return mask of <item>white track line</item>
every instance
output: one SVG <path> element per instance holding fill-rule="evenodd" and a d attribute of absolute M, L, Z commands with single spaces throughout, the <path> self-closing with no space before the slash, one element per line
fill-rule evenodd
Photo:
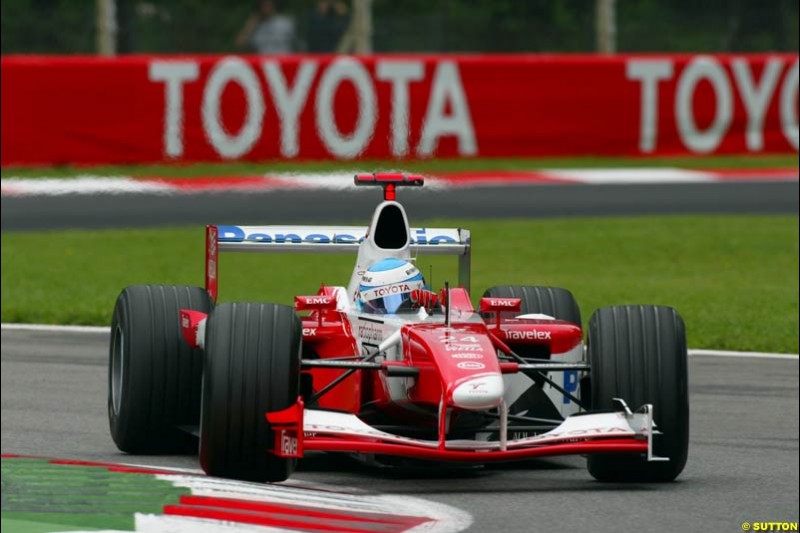
<path fill-rule="evenodd" d="M 103 176 L 86 174 L 74 177 L 58 177 L 28 178 L 11 176 L 0 179 L 0 196 L 50 196 L 104 194 L 183 194 L 206 193 L 304 189 L 321 190 L 354 190 L 353 176 L 357 171 L 341 172 L 303 172 L 237 176 L 209 176 L 197 180 L 166 177 Z M 749 180 L 747 175 L 730 174 L 719 170 L 697 170 L 678 168 L 631 168 L 570 169 L 542 169 L 507 173 L 502 171 L 451 173 L 427 177 L 427 189 L 440 189 L 514 185 L 515 186 L 550 185 L 555 183 L 593 185 L 706 183 Z M 796 180 L 797 173 L 787 169 L 769 169 L 762 171 L 755 169 L 749 179 L 760 181 L 775 181 Z"/>
<path fill-rule="evenodd" d="M 779 353 L 735 351 L 717 350 L 689 349 L 689 355 L 692 356 L 730 357 L 739 358 L 746 358 L 748 357 L 793 360 L 800 360 L 800 356 L 797 354 L 785 354 Z"/>
<path fill-rule="evenodd" d="M 110 333 L 110 327 L 90 326 L 60 325 L 27 324 L 9 323 L 1 323 L 0 329 L 7 330 L 77 333 Z M 694 356 L 733 357 L 744 358 L 749 357 L 790 360 L 798 360 L 800 356 L 796 354 L 719 350 L 695 349 L 688 349 L 688 355 Z"/>
<path fill-rule="evenodd" d="M 110 333 L 110 327 L 94 326 L 68 325 L 27 324 L 19 323 L 1 323 L 0 329 L 5 330 L 37 331 L 46 332 L 84 333 Z"/>
<path fill-rule="evenodd" d="M 139 180 L 126 176 L 105 177 L 101 176 L 86 175 L 73 178 L 53 178 L 31 179 L 3 178 L 1 187 L 3 196 L 12 195 L 56 196 L 78 194 L 120 194 L 143 193 L 170 193 L 174 187 L 168 184 L 160 183 L 154 180 Z"/>
<path fill-rule="evenodd" d="M 595 185 L 622 184 L 688 183 L 711 182 L 716 180 L 713 172 L 691 170 L 675 168 L 611 168 L 607 169 L 550 169 L 543 171 L 549 177 Z"/>

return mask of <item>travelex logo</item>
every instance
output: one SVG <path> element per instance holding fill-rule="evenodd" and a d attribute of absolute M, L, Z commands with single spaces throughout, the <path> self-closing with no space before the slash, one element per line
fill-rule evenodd
<path fill-rule="evenodd" d="M 323 227 L 317 228 L 279 228 L 271 227 L 251 228 L 236 226 L 218 226 L 218 242 L 228 243 L 251 242 L 285 244 L 347 244 L 360 243 L 365 239 L 364 235 L 358 236 L 351 233 Z M 453 235 L 440 234 L 430 235 L 425 227 L 412 230 L 410 243 L 419 245 L 456 244 L 460 241 Z M 457 230 L 443 230 L 452 232 L 457 236 Z"/>

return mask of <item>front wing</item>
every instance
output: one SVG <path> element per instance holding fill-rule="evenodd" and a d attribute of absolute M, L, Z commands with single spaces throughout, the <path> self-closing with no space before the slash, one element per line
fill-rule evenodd
<path fill-rule="evenodd" d="M 286 410 L 266 414 L 275 436 L 274 454 L 287 458 L 300 458 L 305 451 L 321 451 L 392 455 L 431 460 L 478 462 L 506 461 L 549 456 L 604 453 L 643 454 L 651 461 L 668 459 L 654 456 L 652 448 L 653 435 L 658 433 L 653 424 L 652 405 L 645 405 L 634 413 L 626 408 L 620 411 L 572 415 L 551 431 L 534 436 L 508 440 L 502 435 L 500 441 L 458 440 L 425 440 L 391 434 L 371 427 L 352 414 L 303 408 L 302 399 Z"/>

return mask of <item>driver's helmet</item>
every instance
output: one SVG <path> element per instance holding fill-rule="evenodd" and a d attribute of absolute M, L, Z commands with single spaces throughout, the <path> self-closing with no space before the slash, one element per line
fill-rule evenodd
<path fill-rule="evenodd" d="M 394 258 L 387 258 L 379 261 L 368 268 L 363 275 L 359 284 L 357 299 L 361 312 L 379 314 L 396 314 L 399 310 L 410 309 L 411 305 L 410 299 L 412 290 L 424 288 L 424 279 L 418 268 L 408 261 Z"/>

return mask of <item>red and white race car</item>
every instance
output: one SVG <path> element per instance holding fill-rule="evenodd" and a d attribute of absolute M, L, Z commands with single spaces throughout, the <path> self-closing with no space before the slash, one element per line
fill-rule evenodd
<path fill-rule="evenodd" d="M 278 481 L 288 479 L 300 458 L 310 451 L 343 452 L 373 458 L 401 457 L 427 460 L 484 463 L 573 454 L 587 455 L 589 473 L 599 480 L 670 481 L 680 474 L 687 460 L 689 421 L 686 336 L 683 321 L 674 309 L 662 306 L 634 305 L 601 308 L 590 318 L 585 348 L 579 307 L 568 289 L 537 286 L 498 286 L 487 289 L 475 310 L 469 296 L 471 236 L 465 229 L 410 228 L 404 208 L 395 199 L 397 186 L 422 186 L 423 177 L 397 174 L 356 175 L 355 185 L 383 186 L 385 200 L 377 206 L 369 227 L 273 226 L 208 226 L 206 234 L 206 287 L 164 286 L 131 286 L 122 291 L 116 303 L 111 329 L 108 407 L 111 435 L 120 450 L 130 453 L 171 453 L 199 448 L 201 466 L 210 475 L 257 481 Z M 324 285 L 315 295 L 296 296 L 294 307 L 267 303 L 216 303 L 219 252 L 255 252 L 354 253 L 358 254 L 348 286 Z M 442 254 L 458 256 L 459 283 L 432 292 L 413 263 L 417 254 Z"/>

